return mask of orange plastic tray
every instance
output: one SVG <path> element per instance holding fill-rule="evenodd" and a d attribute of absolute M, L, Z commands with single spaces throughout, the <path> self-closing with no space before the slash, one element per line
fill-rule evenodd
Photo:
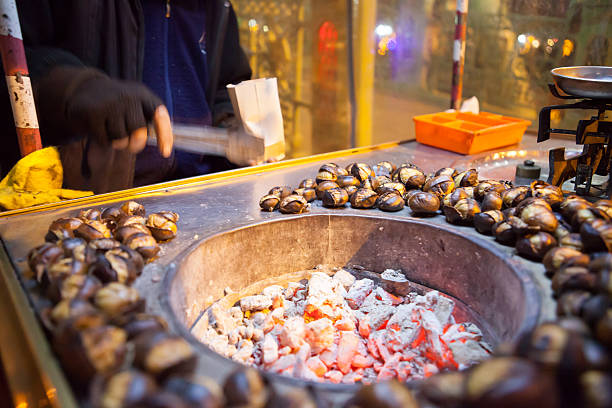
<path fill-rule="evenodd" d="M 454 112 L 442 112 L 432 114 L 417 116 L 413 118 L 415 124 L 416 140 L 421 143 L 463 154 L 473 154 L 519 143 L 525 131 L 531 122 L 526 120 L 505 116 L 484 112 L 478 114 Z"/>

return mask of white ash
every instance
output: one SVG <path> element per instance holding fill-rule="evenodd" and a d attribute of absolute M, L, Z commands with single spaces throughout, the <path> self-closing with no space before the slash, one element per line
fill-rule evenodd
<path fill-rule="evenodd" d="M 435 290 L 422 295 L 411 293 L 402 297 L 394 296 L 368 279 L 357 280 L 344 269 L 339 268 L 334 276 L 315 270 L 306 285 L 299 282 L 291 282 L 285 287 L 274 285 L 264 288 L 261 294 L 245 297 L 239 301 L 239 305 L 224 310 L 217 302 L 207 310 L 209 326 L 202 340 L 217 352 L 240 363 L 261 367 L 272 372 L 308 380 L 339 383 L 370 382 L 392 378 L 404 381 L 411 379 L 423 379 L 441 370 L 465 368 L 490 356 L 490 346 L 483 341 L 480 329 L 471 322 L 456 323 L 453 314 L 455 303 Z M 400 271 L 386 270 L 386 276 L 396 276 Z"/>
<path fill-rule="evenodd" d="M 407 282 L 408 280 L 405 276 L 400 270 L 386 269 L 381 275 L 382 279 L 398 282 Z"/>

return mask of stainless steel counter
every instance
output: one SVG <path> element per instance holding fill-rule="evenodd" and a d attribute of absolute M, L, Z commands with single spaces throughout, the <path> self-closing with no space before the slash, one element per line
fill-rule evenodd
<path fill-rule="evenodd" d="M 429 172 L 449 165 L 458 160 L 465 162 L 467 157 L 411 142 L 403 144 L 391 144 L 368 148 L 344 151 L 201 177 L 45 206 L 39 208 L 0 214 L 0 235 L 13 268 L 6 261 L 2 266 L 3 278 L 14 282 L 16 276 L 27 269 L 25 258 L 30 249 L 42 243 L 49 224 L 56 218 L 76 214 L 80 208 L 103 207 L 132 198 L 145 205 L 147 212 L 171 210 L 180 214 L 178 235 L 173 241 L 162 245 L 158 260 L 147 266 L 135 285 L 147 298 L 148 310 L 152 312 L 161 311 L 162 305 L 163 278 L 168 268 L 174 267 L 177 258 L 201 240 L 217 233 L 263 221 L 286 217 L 278 212 L 270 213 L 260 211 L 258 205 L 259 198 L 273 186 L 284 185 L 296 186 L 303 178 L 314 177 L 321 164 L 332 161 L 343 166 L 353 162 L 365 162 L 373 164 L 382 160 L 389 160 L 395 163 L 412 162 Z M 516 256 L 513 248 L 497 246 L 511 259 L 529 268 L 544 301 L 541 318 L 546 319 L 553 317 L 554 313 L 549 280 L 544 277 L 544 269 L 541 265 L 526 261 Z M 536 146 L 534 136 L 526 136 L 521 146 L 500 150 L 525 151 L 540 149 L 545 150 L 562 145 L 574 146 L 566 141 L 553 140 Z M 48 347 L 42 355 L 45 363 L 37 365 L 45 374 L 52 370 L 56 378 L 48 381 L 61 381 L 61 385 L 53 385 L 46 388 L 66 387 L 57 370 L 57 364 L 49 354 Z M 363 210 L 347 208 L 337 210 L 322 208 L 319 203 L 313 203 L 310 213 L 321 214 L 339 212 L 364 214 Z M 465 234 L 494 243 L 492 238 L 480 235 L 471 227 L 455 227 Z M 411 218 L 411 211 L 407 208 L 397 213 L 387 215 L 392 218 Z M 441 215 L 429 220 L 434 223 L 446 223 Z M 9 350 L 2 350 L 2 358 L 11 358 Z M 34 349 L 39 348 L 40 344 L 33 344 Z M 19 306 L 24 309 L 23 298 Z M 24 286 L 28 287 L 28 282 L 23 280 Z M 39 333 L 36 341 L 42 341 Z M 379 210 L 371 210 L 380 215 Z"/>

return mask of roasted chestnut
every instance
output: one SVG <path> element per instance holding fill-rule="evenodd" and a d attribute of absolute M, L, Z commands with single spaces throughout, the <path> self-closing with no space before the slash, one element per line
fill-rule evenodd
<path fill-rule="evenodd" d="M 418 191 L 412 195 L 409 199 L 408 204 L 412 212 L 416 215 L 435 215 L 440 207 L 440 201 L 436 195 L 432 193 L 426 192 L 422 192 Z"/>
<path fill-rule="evenodd" d="M 104 254 L 100 254 L 96 257 L 96 261 L 90 265 L 88 270 L 89 274 L 97 277 L 103 283 L 115 282 L 131 284 L 139 274 L 142 268 L 142 256 L 139 261 L 138 258 L 134 259 L 136 255 L 128 254 L 123 249 L 117 248 L 117 251 L 108 251 Z"/>
<path fill-rule="evenodd" d="M 277 195 L 271 194 L 267 194 L 260 199 L 259 204 L 260 208 L 264 211 L 268 211 L 271 212 L 277 209 L 278 209 L 280 202 L 280 197 Z"/>
<path fill-rule="evenodd" d="M 479 182 L 475 188 L 475 198 L 479 200 L 483 199 L 486 193 L 491 192 L 495 192 L 501 196 L 501 193 L 506 189 L 506 185 L 498 181 L 494 180 L 485 180 L 480 182 Z"/>
<path fill-rule="evenodd" d="M 503 202 L 504 208 L 515 207 L 522 201 L 526 198 L 529 192 L 529 188 L 525 186 L 516 187 L 509 189 L 505 190 L 501 193 L 501 197 Z"/>
<path fill-rule="evenodd" d="M 317 184 L 315 180 L 316 179 L 308 178 L 301 181 L 298 187 L 301 188 L 316 188 Z"/>
<path fill-rule="evenodd" d="M 80 299 L 87 300 L 93 297 L 102 286 L 102 284 L 96 277 L 88 275 L 71 275 L 62 281 L 59 285 L 60 298 L 65 299 Z"/>
<path fill-rule="evenodd" d="M 607 200 L 602 199 L 594 203 L 594 206 L 605 213 L 608 217 L 608 218 L 612 219 L 612 200 Z"/>
<path fill-rule="evenodd" d="M 556 229 L 558 225 L 558 221 L 553 212 L 543 206 L 535 204 L 531 204 L 521 209 L 517 208 L 517 212 L 522 221 L 531 226 L 541 231 L 546 232 L 553 233 Z"/>
<path fill-rule="evenodd" d="M 114 235 L 116 239 L 123 243 L 125 243 L 132 235 L 136 234 L 140 234 L 151 235 L 151 231 L 143 224 L 140 224 L 132 224 L 120 227 L 116 229 Z"/>
<path fill-rule="evenodd" d="M 412 196 L 423 191 L 415 189 L 413 190 L 407 190 L 403 197 L 406 204 L 408 204 L 409 201 Z"/>
<path fill-rule="evenodd" d="M 575 290 L 571 291 L 568 291 L 564 293 L 558 298 L 557 303 L 557 316 L 580 316 L 584 304 L 592 295 L 590 292 L 582 290 Z"/>
<path fill-rule="evenodd" d="M 157 387 L 154 379 L 150 376 L 136 369 L 127 369 L 114 374 L 107 378 L 99 376 L 93 381 L 92 393 L 91 397 L 94 407 L 99 408 L 116 408 L 133 406 L 152 394 L 156 391 Z"/>
<path fill-rule="evenodd" d="M 280 394 L 274 386 L 266 403 L 266 408 L 324 408 L 319 406 L 307 390 L 308 389 L 296 389 Z"/>
<path fill-rule="evenodd" d="M 375 206 L 378 196 L 373 190 L 365 189 L 359 189 L 351 196 L 350 200 L 351 206 L 354 208 L 367 209 L 372 208 Z"/>
<path fill-rule="evenodd" d="M 400 182 L 405 185 L 406 189 L 419 189 L 425 184 L 426 178 L 425 174 L 417 168 L 409 167 L 401 167 L 393 174 L 393 180 Z"/>
<path fill-rule="evenodd" d="M 579 266 L 570 266 L 558 270 L 554 275 L 552 279 L 552 288 L 555 293 L 560 293 L 565 291 L 578 289 L 591 291 L 595 288 L 596 280 L 596 275 L 590 273 L 587 268 Z"/>
<path fill-rule="evenodd" d="M 167 331 L 167 322 L 159 316 L 145 313 L 132 313 L 116 318 L 115 323 L 127 332 L 128 339 L 132 339 L 144 333 L 148 333 L 151 334 L 160 331 Z"/>
<path fill-rule="evenodd" d="M 421 391 L 427 400 L 441 407 L 454 406 L 458 406 L 466 396 L 465 393 L 465 386 L 467 375 L 463 372 L 443 372 L 428 378 L 422 383 Z"/>
<path fill-rule="evenodd" d="M 455 177 L 458 173 L 458 171 L 453 168 L 445 167 L 446 168 L 441 168 L 436 171 L 434 175 L 434 177 L 440 176 L 444 175 L 450 177 L 451 179 Z"/>
<path fill-rule="evenodd" d="M 144 206 L 134 201 L 127 201 L 129 202 L 125 202 L 120 208 L 122 212 L 128 216 L 134 216 L 132 215 L 140 216 L 144 217 L 146 213 Z"/>
<path fill-rule="evenodd" d="M 593 408 L 607 408 L 612 407 L 612 374 L 601 371 L 592 370 L 581 374 L 580 381 L 582 399 L 581 406 Z"/>
<path fill-rule="evenodd" d="M 93 220 L 101 221 L 101 214 L 100 210 L 96 209 L 88 209 L 86 210 L 81 210 L 78 215 L 78 218 L 80 218 L 86 221 Z"/>
<path fill-rule="evenodd" d="M 171 239 L 175 237 L 177 232 L 177 228 L 176 223 L 168 218 L 163 214 L 154 213 L 154 214 L 149 215 L 147 220 L 146 225 L 151 231 L 153 237 L 159 241 L 166 241 Z"/>
<path fill-rule="evenodd" d="M 393 180 L 387 176 L 376 176 L 368 178 L 367 183 L 368 181 L 372 189 L 376 191 L 378 189 L 384 184 L 393 182 Z M 360 187 L 362 183 L 361 182 Z"/>
<path fill-rule="evenodd" d="M 597 340 L 609 348 L 612 348 L 612 308 L 609 308 L 606 312 L 604 316 L 597 322 L 594 329 L 594 333 Z"/>
<path fill-rule="evenodd" d="M 322 199 L 325 192 L 327 190 L 334 188 L 339 188 L 339 186 L 336 182 L 332 181 L 323 181 L 317 185 L 316 190 L 315 188 L 317 198 L 320 200 Z"/>
<path fill-rule="evenodd" d="M 120 218 L 117 223 L 117 226 L 120 227 L 131 225 L 145 225 L 147 220 L 144 216 L 133 215 L 131 216 L 125 216 Z"/>
<path fill-rule="evenodd" d="M 551 234 L 544 232 L 539 232 L 532 235 L 528 235 L 520 239 L 516 243 L 516 249 L 519 254 L 527 258 L 537 260 L 541 260 L 549 250 L 557 245 L 557 241 Z"/>
<path fill-rule="evenodd" d="M 563 266 L 586 266 L 589 262 L 588 256 L 573 248 L 565 247 L 557 247 L 548 251 L 544 257 L 542 262 L 549 273 L 553 273 Z"/>
<path fill-rule="evenodd" d="M 135 359 L 134 364 L 138 367 L 159 379 L 163 379 L 173 375 L 188 375 L 192 373 L 195 368 L 197 361 L 197 356 L 187 341 L 179 336 L 169 334 L 165 332 L 157 332 L 153 334 L 145 332 L 134 339 Z"/>
<path fill-rule="evenodd" d="M 179 377 L 170 377 L 164 385 L 165 389 L 179 395 L 188 403 L 190 407 L 213 408 L 222 408 L 224 404 L 223 392 L 220 386 L 212 379 L 205 377 L 197 377 L 193 380 L 189 380 Z"/>
<path fill-rule="evenodd" d="M 498 210 L 491 210 L 478 213 L 474 215 L 473 223 L 476 230 L 480 233 L 489 235 L 491 234 L 493 225 L 504 220 L 504 216 L 502 212 Z"/>
<path fill-rule="evenodd" d="M 352 166 L 351 170 L 351 174 L 357 178 L 361 182 L 362 182 L 370 177 L 376 176 L 375 175 L 370 166 L 364 163 L 357 163 L 356 165 Z"/>
<path fill-rule="evenodd" d="M 83 225 L 83 220 L 78 218 L 62 218 L 52 222 L 44 239 L 49 242 L 54 242 L 62 239 L 71 238 L 75 236 L 75 231 L 82 223 Z"/>
<path fill-rule="evenodd" d="M 120 242 L 115 240 L 111 238 L 100 238 L 98 239 L 94 239 L 89 241 L 88 246 L 96 252 L 96 254 L 104 253 L 109 250 L 119 247 L 121 245 Z"/>
<path fill-rule="evenodd" d="M 55 244 L 51 243 L 46 243 L 31 250 L 28 255 L 28 265 L 38 281 L 42 279 L 45 268 L 49 265 L 55 262 L 64 256 L 64 250 Z"/>
<path fill-rule="evenodd" d="M 327 169 L 329 170 L 319 170 L 316 177 L 315 182 L 316 180 L 317 185 L 319 185 L 323 182 L 331 181 L 332 182 L 336 182 L 338 177 L 337 172 L 336 174 L 335 170 Z"/>
<path fill-rule="evenodd" d="M 535 180 L 537 181 L 532 182 L 530 187 L 531 189 L 531 196 L 535 198 L 541 198 L 548 202 L 553 208 L 559 208 L 559 207 L 563 200 L 563 193 L 561 188 L 557 187 L 545 182 L 540 180 Z"/>
<path fill-rule="evenodd" d="M 375 189 L 376 193 L 380 195 L 381 195 L 387 192 L 395 192 L 401 196 L 403 196 L 406 192 L 406 188 L 403 183 L 395 182 L 388 182 L 384 184 Z"/>
<path fill-rule="evenodd" d="M 393 380 L 364 385 L 360 388 L 351 400 L 345 405 L 346 407 L 365 408 L 373 407 L 388 408 L 416 408 L 420 406 L 410 390 L 396 379 L 391 379 Z"/>
<path fill-rule="evenodd" d="M 307 202 L 311 202 L 315 200 L 316 198 L 316 190 L 313 188 L 298 188 L 292 192 L 292 194 L 296 194 L 302 196 Z"/>
<path fill-rule="evenodd" d="M 74 236 L 90 241 L 94 239 L 105 238 L 111 238 L 111 232 L 107 226 L 104 223 L 94 220 L 83 222 L 74 232 Z"/>
<path fill-rule="evenodd" d="M 463 199 L 470 198 L 468 194 L 465 190 L 464 188 L 458 188 L 451 193 L 445 196 L 443 200 L 443 205 L 452 207 L 453 206 L 459 201 Z"/>
<path fill-rule="evenodd" d="M 145 305 L 145 301 L 139 295 L 138 290 L 117 282 L 112 282 L 98 290 L 94 297 L 94 304 L 106 315 L 111 318 L 116 318 L 120 316 L 135 312 L 143 312 Z"/>
<path fill-rule="evenodd" d="M 299 214 L 303 212 L 308 210 L 309 206 L 307 201 L 301 196 L 297 195 L 290 195 L 281 200 L 279 207 L 280 212 L 286 214 Z"/>
<path fill-rule="evenodd" d="M 49 315 L 54 324 L 57 325 L 84 314 L 94 314 L 96 311 L 92 304 L 85 300 L 77 298 L 70 299 L 61 300 L 58 304 L 54 306 Z"/>
<path fill-rule="evenodd" d="M 403 199 L 400 195 L 395 192 L 386 192 L 378 197 L 376 202 L 376 206 L 383 211 L 392 212 L 401 211 L 404 207 L 405 203 Z"/>
<path fill-rule="evenodd" d="M 602 269 L 596 273 L 597 277 L 597 287 L 600 292 L 610 295 L 612 299 L 612 269 Z"/>
<path fill-rule="evenodd" d="M 575 233 L 571 233 L 564 236 L 560 240 L 558 238 L 559 246 L 564 247 L 568 247 L 573 248 L 581 252 L 584 248 L 580 234 Z"/>
<path fill-rule="evenodd" d="M 572 220 L 576 212 L 583 209 L 587 209 L 592 207 L 592 204 L 583 198 L 575 195 L 569 195 L 560 205 L 560 210 L 564 217 L 568 222 Z"/>
<path fill-rule="evenodd" d="M 267 398 L 267 392 L 266 387 L 261 376 L 257 370 L 251 367 L 243 367 L 230 374 L 225 381 L 223 389 L 227 406 L 237 407 L 240 406 L 247 406 L 255 408 L 259 408 L 265 405 Z"/>
<path fill-rule="evenodd" d="M 520 219 L 513 216 L 508 216 L 503 220 L 493 225 L 491 231 L 497 241 L 505 245 L 514 246 L 516 240 L 530 231 L 529 226 Z"/>
<path fill-rule="evenodd" d="M 485 194 L 482 200 L 481 207 L 483 211 L 496 210 L 501 210 L 503 206 L 503 201 L 500 195 L 495 191 L 489 191 L 485 193 Z"/>
<path fill-rule="evenodd" d="M 473 367 L 468 374 L 466 386 L 468 405 L 475 408 L 489 408 L 493 407 L 500 408 L 528 407 L 555 408 L 559 407 L 558 390 L 553 375 L 540 369 L 533 363 L 528 360 L 510 357 L 500 357 L 487 360 Z"/>
<path fill-rule="evenodd" d="M 122 217 L 126 215 L 119 207 L 107 207 L 109 208 L 104 209 L 101 214 L 101 220 L 107 224 L 112 223 L 116 224 L 117 221 Z"/>
<path fill-rule="evenodd" d="M 322 199 L 322 204 L 326 207 L 336 208 L 345 206 L 349 199 L 348 193 L 344 189 L 340 188 L 330 189 L 326 191 Z"/>
<path fill-rule="evenodd" d="M 40 280 L 44 284 L 57 282 L 66 278 L 69 276 L 77 274 L 85 274 L 87 270 L 87 265 L 79 260 L 72 258 L 63 258 L 47 266 Z"/>
<path fill-rule="evenodd" d="M 396 166 L 392 163 L 388 161 L 381 161 L 376 164 L 376 165 L 372 167 L 373 172 L 374 170 L 375 175 L 384 175 L 382 174 L 389 176 L 395 172 L 396 170 Z M 381 174 L 376 174 L 379 173 Z"/>
<path fill-rule="evenodd" d="M 289 186 L 277 186 L 269 190 L 268 194 L 271 195 L 275 195 L 282 199 L 290 195 L 293 189 Z"/>
<path fill-rule="evenodd" d="M 455 188 L 454 181 L 449 176 L 445 175 L 441 175 L 428 179 L 423 187 L 423 191 L 432 193 L 437 195 L 441 202 L 445 196 L 453 192 Z"/>
<path fill-rule="evenodd" d="M 580 237 L 586 252 L 612 251 L 612 224 L 600 219 L 595 219 L 593 220 L 582 223 L 580 230 Z M 576 216 L 578 216 L 582 210 L 577 212 Z"/>
<path fill-rule="evenodd" d="M 359 186 L 362 182 L 355 177 L 356 176 L 350 175 L 345 175 L 343 176 L 339 176 L 336 182 L 340 187 L 355 186 Z"/>
<path fill-rule="evenodd" d="M 53 346 L 64 368 L 73 382 L 82 387 L 86 386 L 96 373 L 105 374 L 113 372 L 121 366 L 124 361 L 126 353 L 126 333 L 120 328 L 105 325 L 82 328 L 78 328 L 68 320 L 57 330 L 53 339 Z"/>
<path fill-rule="evenodd" d="M 146 259 L 152 258 L 159 252 L 160 248 L 155 239 L 150 235 L 143 233 L 136 233 L 129 236 L 124 242 L 126 246 L 138 252 Z"/>
<path fill-rule="evenodd" d="M 343 188 L 347 193 L 350 199 L 354 193 L 358 190 L 359 190 L 359 187 L 353 186 L 348 186 Z"/>
<path fill-rule="evenodd" d="M 454 182 L 456 187 L 460 187 L 477 186 L 478 184 L 478 172 L 474 169 L 469 169 L 459 173 L 453 177 Z"/>
<path fill-rule="evenodd" d="M 459 200 L 453 207 L 447 206 L 443 206 L 443 211 L 445 215 L 448 222 L 456 224 L 468 224 L 472 223 L 475 215 L 481 212 L 480 208 L 477 201 L 469 198 Z"/>

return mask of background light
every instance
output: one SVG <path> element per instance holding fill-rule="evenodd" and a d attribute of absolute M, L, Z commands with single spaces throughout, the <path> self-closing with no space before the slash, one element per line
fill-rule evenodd
<path fill-rule="evenodd" d="M 527 39 L 526 35 L 524 34 L 520 34 L 517 38 L 518 42 L 522 44 L 525 44 Z"/>
<path fill-rule="evenodd" d="M 376 27 L 375 32 L 378 36 L 383 37 L 391 35 L 393 33 L 393 29 L 390 25 L 384 24 L 380 24 Z"/>

